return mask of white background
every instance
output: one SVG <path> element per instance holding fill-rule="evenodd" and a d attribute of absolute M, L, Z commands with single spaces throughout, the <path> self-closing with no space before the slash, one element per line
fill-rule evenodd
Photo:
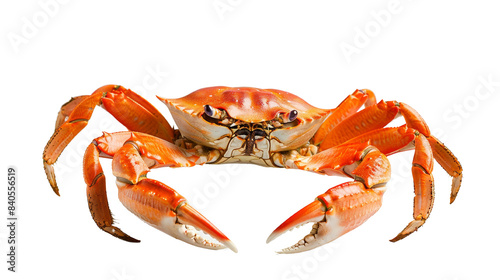
<path fill-rule="evenodd" d="M 1 261 L 0 274 L 10 279 L 179 279 L 315 279 L 322 277 L 333 279 L 499 279 L 499 254 L 498 221 L 500 190 L 498 182 L 498 134 L 500 82 L 499 5 L 494 1 L 398 1 L 353 1 L 334 4 L 329 1 L 250 1 L 241 0 L 175 1 L 39 1 L 3 1 L 0 8 L 2 120 L 1 178 L 6 181 L 7 165 L 18 167 L 18 273 L 7 273 L 7 263 Z M 109 160 L 103 160 L 108 182 L 108 194 L 112 211 L 123 231 L 143 241 L 138 244 L 126 243 L 99 230 L 89 215 L 81 169 L 81 157 L 86 146 L 103 131 L 118 131 L 124 128 L 102 109 L 97 109 L 90 124 L 65 151 L 56 165 L 61 197 L 55 196 L 46 180 L 42 165 L 42 150 L 53 132 L 57 111 L 70 97 L 88 94 L 104 84 L 119 84 L 134 89 L 150 101 L 171 120 L 167 109 L 155 96 L 180 97 L 202 87 L 218 85 L 276 88 L 292 92 L 318 107 L 333 108 L 357 88 L 371 88 L 379 99 L 404 101 L 417 109 L 426 120 L 434 134 L 441 138 L 462 162 L 464 170 L 463 186 L 454 205 L 448 204 L 451 179 L 436 163 L 435 170 L 436 200 L 431 218 L 418 232 L 397 243 L 388 242 L 412 219 L 413 190 L 410 172 L 412 152 L 391 157 L 393 176 L 381 210 L 361 227 L 320 249 L 295 255 L 278 255 L 273 252 L 299 240 L 310 228 L 294 231 L 270 244 L 264 244 L 268 234 L 289 216 L 329 188 L 345 180 L 301 172 L 249 166 L 204 166 L 187 169 L 155 170 L 149 176 L 164 181 L 177 190 L 235 242 L 240 252 L 203 250 L 176 240 L 146 225 L 126 210 L 118 201 Z M 0 227 L 0 260 L 5 260 L 7 252 L 7 227 Z M 6 189 L 0 193 L 0 217 L 7 217 Z"/>

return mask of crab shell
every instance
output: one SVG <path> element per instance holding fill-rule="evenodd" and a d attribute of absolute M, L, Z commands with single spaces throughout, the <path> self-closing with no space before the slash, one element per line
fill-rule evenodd
<path fill-rule="evenodd" d="M 333 110 L 320 109 L 309 104 L 302 99 L 288 92 L 272 89 L 262 89 L 246 87 L 233 88 L 229 87 L 211 87 L 198 90 L 184 97 L 176 99 L 168 99 L 157 97 L 167 105 L 182 135 L 190 140 L 202 145 L 221 150 L 227 150 L 229 142 L 233 136 L 233 132 L 229 127 L 208 121 L 203 118 L 205 104 L 226 111 L 230 117 L 243 123 L 252 124 L 271 121 L 281 114 L 286 114 L 295 109 L 298 113 L 297 120 L 291 125 L 286 125 L 273 129 L 267 138 L 270 143 L 269 148 L 270 153 L 295 149 L 307 144 L 323 122 Z"/>

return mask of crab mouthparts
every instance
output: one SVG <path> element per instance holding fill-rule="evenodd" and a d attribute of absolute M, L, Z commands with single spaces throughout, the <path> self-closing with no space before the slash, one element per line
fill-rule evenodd
<path fill-rule="evenodd" d="M 234 134 L 235 136 L 245 140 L 244 145 L 245 145 L 245 149 L 244 154 L 246 155 L 250 155 L 254 152 L 255 141 L 267 137 L 267 133 L 263 130 L 262 129 L 250 130 L 246 128 L 242 128 L 244 129 L 238 129 Z"/>

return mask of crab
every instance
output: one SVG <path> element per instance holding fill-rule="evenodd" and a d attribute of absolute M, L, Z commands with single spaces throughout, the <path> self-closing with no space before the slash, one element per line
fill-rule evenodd
<path fill-rule="evenodd" d="M 128 210 L 150 225 L 178 239 L 195 246 L 210 249 L 228 248 L 237 253 L 236 246 L 216 227 L 193 207 L 176 191 L 162 182 L 148 178 L 147 173 L 158 167 L 187 167 L 206 164 L 250 163 L 268 167 L 299 169 L 320 174 L 346 176 L 350 181 L 332 187 L 287 219 L 270 234 L 267 243 L 297 226 L 312 223 L 312 231 L 295 244 L 277 253 L 294 253 L 306 251 L 328 243 L 361 225 L 381 207 L 383 195 L 390 177 L 390 165 L 387 156 L 403 151 L 414 150 L 412 169 L 415 195 L 412 220 L 391 242 L 401 240 L 420 228 L 429 217 L 434 202 L 433 163 L 435 159 L 452 178 L 450 204 L 454 201 L 459 191 L 462 178 L 462 167 L 451 151 L 433 135 L 420 115 L 407 104 L 395 101 L 377 101 L 372 91 L 366 89 L 354 91 L 334 109 L 322 109 L 314 107 L 295 95 L 281 90 L 244 87 L 208 87 L 193 92 L 185 97 L 174 99 L 159 98 L 168 108 L 179 129 L 174 129 L 155 107 L 138 94 L 119 85 L 107 85 L 97 89 L 94 93 L 73 98 L 62 106 L 57 118 L 55 131 L 44 149 L 43 160 L 45 172 L 54 192 L 59 195 L 53 164 L 73 138 L 87 125 L 96 106 L 101 106 L 130 131 L 107 133 L 91 142 L 85 152 L 83 160 L 83 173 L 86 184 L 88 206 L 93 219 L 100 229 L 120 239 L 131 242 L 140 242 L 116 227 L 109 208 L 106 191 L 106 181 L 99 158 L 112 158 L 112 171 L 116 179 L 119 199 Z M 398 127 L 385 127 L 398 116 L 403 116 L 406 123 Z"/>

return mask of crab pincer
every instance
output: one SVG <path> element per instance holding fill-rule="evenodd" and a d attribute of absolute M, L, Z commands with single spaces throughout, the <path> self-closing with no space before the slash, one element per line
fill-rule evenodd
<path fill-rule="evenodd" d="M 228 248 L 237 253 L 235 245 L 216 227 L 206 218 L 191 206 L 187 203 L 186 199 L 165 184 L 155 180 L 149 179 L 143 179 L 136 185 L 122 184 L 118 182 L 119 190 L 119 199 L 126 208 L 147 223 L 161 231 L 175 238 L 195 246 L 215 250 Z"/>
<path fill-rule="evenodd" d="M 380 207 L 382 203 L 382 196 L 385 191 L 385 187 L 379 187 L 368 190 L 361 182 L 349 182 L 333 187 L 323 194 L 317 197 L 314 201 L 297 212 L 275 229 L 267 239 L 267 244 L 281 235 L 294 228 L 309 223 L 313 223 L 311 232 L 295 244 L 278 252 L 286 254 L 304 252 L 323 245 L 332 241 L 362 224 L 376 212 Z"/>

